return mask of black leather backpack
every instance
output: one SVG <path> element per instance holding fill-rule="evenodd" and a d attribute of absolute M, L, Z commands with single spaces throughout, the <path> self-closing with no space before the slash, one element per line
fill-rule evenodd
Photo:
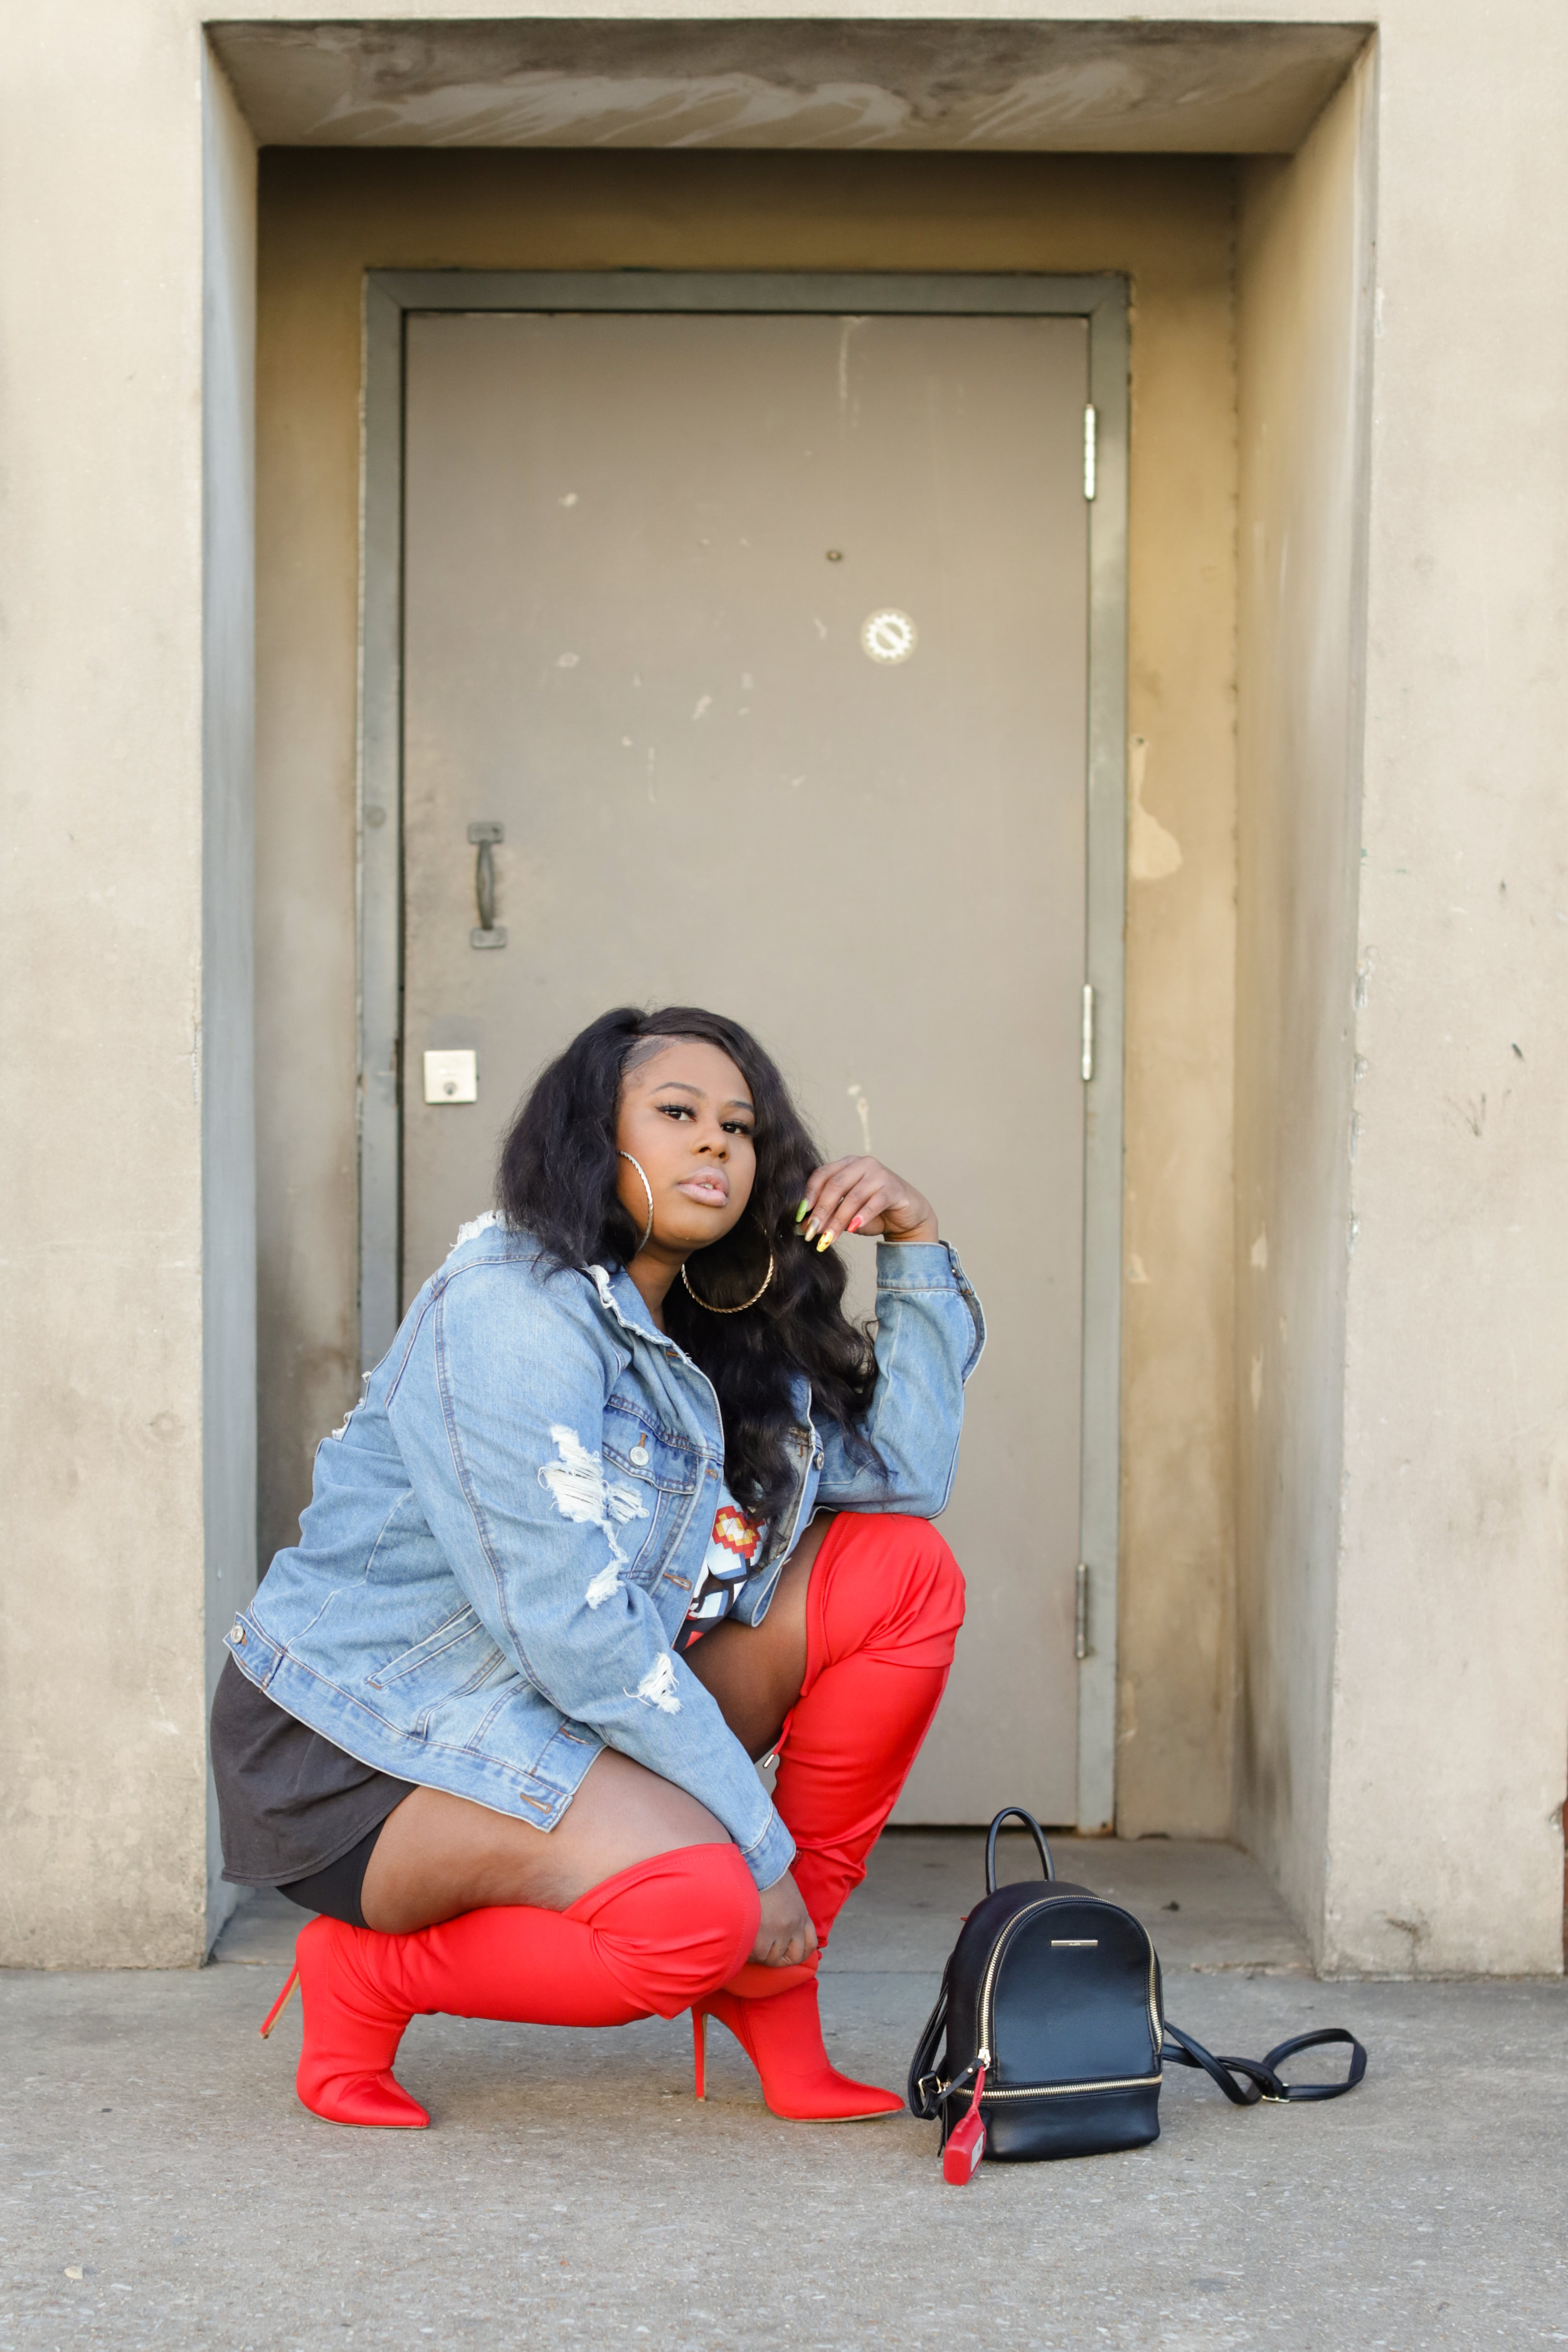
<path fill-rule="evenodd" d="M 911 2060 L 907 2101 L 916 2117 L 941 2121 L 944 2175 L 953 2183 L 968 2180 L 982 2159 L 1031 2161 L 1105 2152 L 1149 2144 L 1159 2136 L 1158 2103 L 1165 2063 L 1202 2068 L 1235 2105 L 1315 2101 L 1342 2095 L 1363 2079 L 1367 2062 L 1364 2048 L 1344 2029 L 1323 2029 L 1279 2044 L 1260 2062 L 1215 2056 L 1163 2018 L 1160 1966 L 1149 1933 L 1130 1912 L 1081 1886 L 1057 1881 L 1049 1848 L 1038 1823 L 1023 1808 L 1008 1807 L 992 1821 L 986 1841 L 986 1895 L 967 1918 L 944 1971 L 942 1990 Z M 1024 1822 L 1036 1842 L 1047 1882 L 996 1886 L 997 1832 L 1009 1817 Z M 1352 2055 L 1346 2080 L 1334 2084 L 1285 2084 L 1276 2070 L 1295 2053 L 1324 2043 L 1348 2043 Z"/>

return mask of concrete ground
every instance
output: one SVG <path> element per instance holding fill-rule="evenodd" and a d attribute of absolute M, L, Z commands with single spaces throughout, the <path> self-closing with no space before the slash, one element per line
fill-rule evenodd
<path fill-rule="evenodd" d="M 738 2047 L 714 2028 L 707 2105 L 693 2103 L 685 2021 L 589 2034 L 420 2018 L 405 2042 L 399 2073 L 433 2112 L 429 2134 L 353 2133 L 310 2119 L 292 2098 L 298 2003 L 265 2045 L 256 2030 L 284 1972 L 299 1915 L 279 1897 L 247 1902 L 202 1973 L 0 1974 L 0 2352 L 62 2352 L 80 2343 L 267 2352 L 342 2347 L 626 2346 L 627 2352 L 810 2352 L 979 2344 L 1031 2352 L 1080 2347 L 1461 2347 L 1568 2343 L 1568 1990 L 1563 1983 L 1321 1983 L 1259 1872 L 1225 1846 L 1061 1843 L 1058 1869 L 1124 1901 L 1150 1923 L 1165 1966 L 1168 2011 L 1211 2045 L 1256 2054 L 1296 2031 L 1343 2021 L 1370 2046 L 1368 2081 L 1331 2106 L 1233 2109 L 1203 2079 L 1172 2070 L 1156 2145 L 1128 2155 L 1033 2167 L 986 2166 L 966 2189 L 943 2186 L 931 2127 L 908 2118 L 827 2129 L 774 2121 Z M 849 2069 L 900 2085 L 960 1916 L 981 1891 L 980 1841 L 969 1832 L 887 1836 L 826 1963 L 823 2004 L 834 2054 Z"/>

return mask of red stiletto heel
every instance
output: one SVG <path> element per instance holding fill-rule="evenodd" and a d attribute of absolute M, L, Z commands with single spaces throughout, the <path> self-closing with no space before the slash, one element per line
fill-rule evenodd
<path fill-rule="evenodd" d="M 260 2038 L 268 2038 L 283 2009 L 299 1984 L 299 1970 L 297 1963 L 289 1973 L 285 1984 L 259 2029 Z"/>
<path fill-rule="evenodd" d="M 740 1998 L 724 1989 L 692 2005 L 697 2098 L 705 2099 L 705 2033 L 708 2016 L 715 2017 L 735 2035 L 758 2072 L 768 2109 L 781 2119 L 831 2122 L 863 2120 L 902 2111 L 900 2096 L 843 2075 L 829 2063 L 821 2035 L 815 1974 L 802 1971 L 805 1978 L 770 1998 Z M 797 1974 L 794 1971 L 769 1970 L 769 1975 Z"/>

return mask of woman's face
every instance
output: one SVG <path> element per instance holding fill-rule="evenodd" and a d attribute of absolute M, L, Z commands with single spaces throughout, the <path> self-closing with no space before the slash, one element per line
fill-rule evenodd
<path fill-rule="evenodd" d="M 626 1074 L 616 1123 L 616 1148 L 633 1156 L 645 1171 L 653 1198 L 655 1245 L 683 1256 L 721 1239 L 740 1221 L 750 1198 L 755 1176 L 754 1111 L 747 1084 L 732 1061 L 719 1047 L 704 1042 L 673 1039 Z M 636 1170 L 625 1160 L 618 1162 L 617 1193 L 641 1235 L 647 1222 L 647 1199 Z"/>

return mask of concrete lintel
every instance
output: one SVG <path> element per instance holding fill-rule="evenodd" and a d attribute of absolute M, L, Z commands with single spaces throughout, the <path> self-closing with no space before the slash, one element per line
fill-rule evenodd
<path fill-rule="evenodd" d="M 535 18 L 500 22 L 216 23 L 208 30 L 260 144 L 354 146 L 585 146 L 1278 153 L 1294 152 L 1370 34 L 1365 24 L 1074 22 Z"/>

